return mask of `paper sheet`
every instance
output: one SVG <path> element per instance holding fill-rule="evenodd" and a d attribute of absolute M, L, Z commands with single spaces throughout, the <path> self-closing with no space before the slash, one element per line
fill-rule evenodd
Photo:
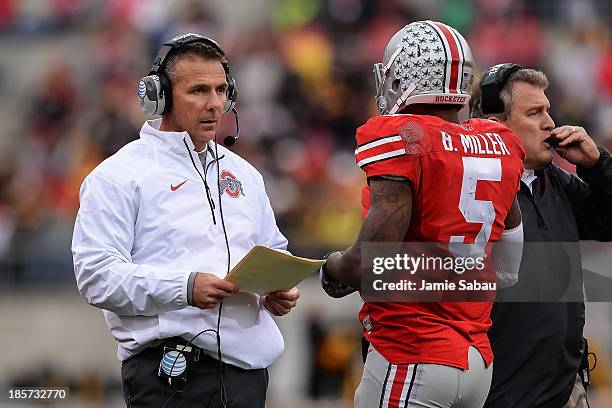
<path fill-rule="evenodd" d="M 326 261 L 298 257 L 279 251 L 261 246 L 255 246 L 239 261 L 225 278 L 238 284 L 240 292 L 251 292 L 263 295 L 274 291 L 291 289 L 318 269 Z"/>

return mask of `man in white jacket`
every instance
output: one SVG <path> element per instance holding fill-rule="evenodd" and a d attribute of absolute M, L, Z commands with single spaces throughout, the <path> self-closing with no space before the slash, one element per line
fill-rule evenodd
<path fill-rule="evenodd" d="M 296 305 L 299 293 L 295 288 L 261 297 L 254 294 L 238 293 L 238 286 L 222 278 L 256 244 L 285 251 L 288 242 L 278 229 L 261 175 L 247 162 L 215 141 L 222 115 L 233 110 L 237 92 L 224 52 L 216 42 L 199 34 L 177 36 L 161 47 L 150 74 L 141 80 L 138 92 L 144 112 L 162 118 L 145 122 L 138 140 L 130 143 L 98 166 L 83 182 L 80 194 L 80 207 L 75 226 L 72 247 L 76 279 L 80 293 L 89 303 L 102 309 L 111 333 L 118 342 L 118 357 L 122 362 L 124 398 L 129 407 L 264 407 L 267 387 L 267 367 L 283 352 L 283 338 L 270 313 L 278 316 L 286 314 Z"/>

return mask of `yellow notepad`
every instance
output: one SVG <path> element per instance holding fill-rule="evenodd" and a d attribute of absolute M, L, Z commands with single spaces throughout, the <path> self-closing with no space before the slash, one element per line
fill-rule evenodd
<path fill-rule="evenodd" d="M 255 246 L 239 261 L 225 278 L 238 284 L 240 292 L 249 292 L 261 294 L 266 294 L 274 291 L 291 289 L 318 269 L 325 261 L 293 256 L 283 252 L 261 246 Z"/>

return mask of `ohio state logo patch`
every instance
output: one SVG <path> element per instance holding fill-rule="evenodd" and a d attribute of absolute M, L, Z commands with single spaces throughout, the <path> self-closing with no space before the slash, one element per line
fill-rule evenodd
<path fill-rule="evenodd" d="M 422 127 L 415 123 L 408 122 L 400 126 L 399 133 L 405 143 L 405 150 L 407 156 L 427 154 L 432 151 L 432 143 L 431 138 L 426 135 Z"/>
<path fill-rule="evenodd" d="M 245 196 L 242 186 L 241 182 L 230 172 L 224 169 L 220 174 L 220 184 L 221 196 L 225 192 L 229 197 L 236 198 L 240 195 Z"/>

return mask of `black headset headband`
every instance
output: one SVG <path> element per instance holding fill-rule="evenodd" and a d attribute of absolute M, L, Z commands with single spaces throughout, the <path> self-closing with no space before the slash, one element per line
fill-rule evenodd
<path fill-rule="evenodd" d="M 506 63 L 493 66 L 487 70 L 480 82 L 481 98 L 481 108 L 483 114 L 491 114 L 503 112 L 505 108 L 503 102 L 500 97 L 500 93 L 511 74 L 523 68 L 520 65 L 511 63 Z"/>
<path fill-rule="evenodd" d="M 220 53 L 224 57 L 226 56 L 224 51 L 217 42 L 207 37 L 197 34 L 186 34 L 174 38 L 163 44 L 158 53 L 154 61 L 151 69 L 149 75 L 158 74 L 163 71 L 161 71 L 168 55 L 173 49 L 177 49 L 189 44 L 199 42 L 209 45 Z M 224 61 L 222 64 L 226 73 L 229 73 L 229 67 Z"/>

